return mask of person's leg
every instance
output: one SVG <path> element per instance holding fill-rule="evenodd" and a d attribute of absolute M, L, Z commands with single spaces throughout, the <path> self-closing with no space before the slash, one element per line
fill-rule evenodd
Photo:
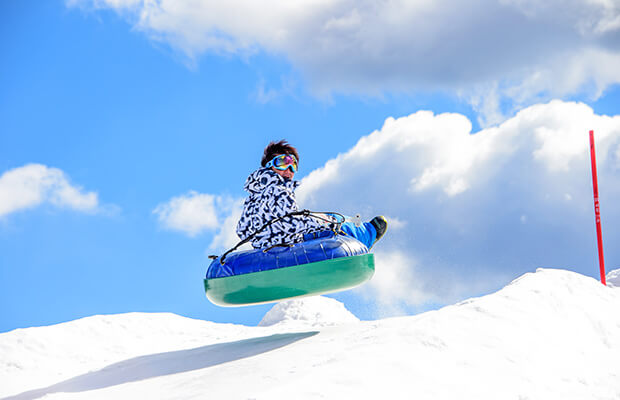
<path fill-rule="evenodd" d="M 364 244 L 370 249 L 377 241 L 383 237 L 387 229 L 387 219 L 383 216 L 377 216 L 370 221 L 357 226 L 353 223 L 349 222 L 342 223 L 341 231 L 346 234 L 355 238 Z"/>
<path fill-rule="evenodd" d="M 362 224 L 358 227 L 354 223 L 350 222 L 346 222 L 342 224 L 341 229 L 345 234 L 350 236 L 360 241 L 370 249 L 374 243 L 376 238 L 376 230 L 374 226 L 370 223 L 366 222 Z"/>

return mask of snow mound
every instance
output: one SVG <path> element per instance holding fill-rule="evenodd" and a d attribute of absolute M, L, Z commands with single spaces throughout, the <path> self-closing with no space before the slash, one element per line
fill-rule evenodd
<path fill-rule="evenodd" d="M 156 353 L 186 349 L 210 343 L 215 343 L 226 340 L 243 339 L 252 335 L 251 328 L 232 324 L 222 324 L 183 317 L 172 313 L 126 313 L 109 315 L 96 315 L 54 325 L 19 329 L 0 334 L 0 398 L 12 394 L 18 393 L 29 387 L 45 386 L 71 377 L 89 372 L 126 359 Z"/>
<path fill-rule="evenodd" d="M 612 287 L 616 287 L 620 288 L 620 269 L 616 269 L 609 272 L 606 276 L 606 280 L 607 286 Z"/>
<path fill-rule="evenodd" d="M 97 400 L 151 398 L 165 400 L 198 399 L 208 393 L 211 398 L 301 399 L 334 398 L 374 399 L 383 397 L 444 400 L 463 399 L 490 400 L 505 399 L 620 400 L 620 290 L 603 286 L 598 280 L 565 270 L 540 269 L 520 277 L 498 292 L 418 315 L 359 322 L 337 300 L 321 297 L 299 299 L 275 305 L 258 327 L 197 321 L 171 314 L 129 314 L 93 317 L 48 327 L 31 328 L 0 334 L 0 398 L 16 394 L 11 400 Z M 311 327 L 340 324 L 327 329 Z"/>
<path fill-rule="evenodd" d="M 359 319 L 346 309 L 342 303 L 334 299 L 322 296 L 301 298 L 278 303 L 269 312 L 268 311 L 258 325 L 264 327 L 278 325 L 308 325 L 314 327 L 333 326 L 348 323 L 359 322 Z"/>

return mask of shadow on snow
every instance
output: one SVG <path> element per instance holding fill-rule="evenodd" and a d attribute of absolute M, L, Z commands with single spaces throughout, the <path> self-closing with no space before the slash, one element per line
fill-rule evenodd
<path fill-rule="evenodd" d="M 7 397 L 1 400 L 28 400 L 38 398 L 48 394 L 60 392 L 79 392 L 93 390 L 156 377 L 202 369 L 253 356 L 283 347 L 297 341 L 317 334 L 317 331 L 296 333 L 276 334 L 270 336 L 248 339 L 234 342 L 214 344 L 196 348 L 142 356 L 112 364 L 100 370 L 84 374 L 58 383 L 48 387 L 29 391 L 13 396 Z"/>

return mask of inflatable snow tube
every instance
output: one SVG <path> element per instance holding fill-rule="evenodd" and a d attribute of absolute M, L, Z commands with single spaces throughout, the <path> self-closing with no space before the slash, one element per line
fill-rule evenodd
<path fill-rule="evenodd" d="M 240 306 L 272 302 L 297 297 L 315 295 L 345 290 L 356 286 L 370 279 L 374 273 L 374 258 L 365 245 L 352 237 L 325 232 L 322 236 L 287 247 L 277 247 L 234 252 L 225 257 L 223 265 L 219 258 L 215 259 L 208 268 L 204 285 L 207 298 L 214 304 L 222 306 Z"/>

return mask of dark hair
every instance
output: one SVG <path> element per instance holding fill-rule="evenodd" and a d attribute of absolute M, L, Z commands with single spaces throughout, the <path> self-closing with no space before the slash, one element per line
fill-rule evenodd
<path fill-rule="evenodd" d="M 286 154 L 290 154 L 294 155 L 298 162 L 298 164 L 300 159 L 296 148 L 292 146 L 285 140 L 281 140 L 277 142 L 270 142 L 264 150 L 263 156 L 261 160 L 261 166 L 265 166 L 271 159 L 278 155 Z"/>

